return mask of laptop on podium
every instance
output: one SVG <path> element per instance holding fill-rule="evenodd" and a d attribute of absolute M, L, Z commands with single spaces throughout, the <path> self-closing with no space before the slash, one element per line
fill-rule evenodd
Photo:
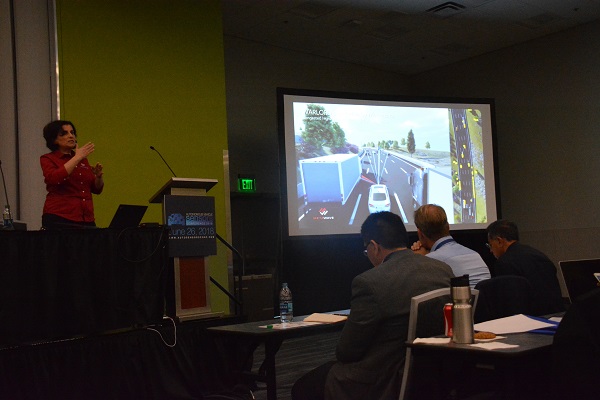
<path fill-rule="evenodd" d="M 111 221 L 109 228 L 114 229 L 124 229 L 129 228 L 138 227 L 148 207 L 149 206 L 143 205 L 132 205 L 120 204 L 118 208 Z"/>

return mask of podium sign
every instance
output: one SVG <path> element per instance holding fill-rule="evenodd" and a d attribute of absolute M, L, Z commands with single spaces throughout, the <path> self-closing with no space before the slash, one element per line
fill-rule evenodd
<path fill-rule="evenodd" d="M 215 202 L 213 197 L 206 197 L 206 192 L 216 184 L 218 180 L 210 179 L 184 178 L 171 177 L 150 199 L 150 203 L 163 203 L 163 222 L 170 227 L 169 240 L 169 255 L 172 261 L 173 273 L 169 275 L 168 289 L 166 295 L 166 313 L 180 320 L 212 317 L 220 314 L 212 312 L 210 302 L 210 277 L 208 273 L 208 256 L 216 254 Z"/>
<path fill-rule="evenodd" d="M 163 201 L 165 220 L 169 228 L 169 257 L 190 257 L 214 255 L 217 254 L 215 216 L 215 204 L 214 197 L 202 196 L 181 196 L 165 195 Z"/>

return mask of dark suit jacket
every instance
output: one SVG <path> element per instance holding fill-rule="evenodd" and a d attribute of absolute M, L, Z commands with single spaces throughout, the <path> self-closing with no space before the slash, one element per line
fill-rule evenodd
<path fill-rule="evenodd" d="M 411 298 L 429 291 L 450 286 L 450 278 L 454 276 L 450 267 L 443 262 L 416 254 L 409 250 L 394 252 L 380 265 L 355 277 L 352 283 L 352 295 L 350 315 L 344 326 L 336 352 L 338 362 L 331 368 L 327 377 L 325 398 L 333 400 L 348 399 L 398 399 L 399 391 L 406 350 L 405 343 L 407 339 Z"/>
<path fill-rule="evenodd" d="M 532 295 L 533 300 L 532 311 L 533 315 L 541 315 L 550 314 L 556 312 L 564 311 L 564 303 L 562 298 L 560 286 L 558 281 L 556 268 L 553 262 L 544 254 L 540 251 L 526 245 L 516 242 L 509 246 L 506 252 L 496 261 L 495 268 L 495 274 L 499 276 L 504 275 L 516 275 L 521 276 L 527 279 L 531 285 Z"/>

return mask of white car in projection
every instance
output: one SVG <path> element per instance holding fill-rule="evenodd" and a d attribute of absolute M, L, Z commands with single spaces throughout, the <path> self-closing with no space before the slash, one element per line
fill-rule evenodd
<path fill-rule="evenodd" d="M 372 213 L 384 211 L 390 211 L 391 207 L 390 199 L 388 189 L 386 185 L 380 184 L 375 184 L 370 187 L 368 201 L 369 212 Z"/>

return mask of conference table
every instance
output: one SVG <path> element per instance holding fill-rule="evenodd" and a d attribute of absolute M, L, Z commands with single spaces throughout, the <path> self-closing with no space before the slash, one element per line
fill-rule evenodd
<path fill-rule="evenodd" d="M 411 389 L 412 399 L 428 399 L 443 398 L 448 391 L 457 386 L 477 386 L 481 376 L 493 376 L 491 390 L 500 391 L 504 398 L 513 399 L 524 398 L 545 398 L 552 391 L 552 351 L 553 335 L 524 332 L 520 333 L 502 334 L 498 342 L 518 346 L 509 348 L 485 349 L 466 344 L 458 344 L 451 341 L 446 344 L 440 344 L 408 342 L 407 345 L 412 349 L 413 361 L 413 380 Z"/>
<path fill-rule="evenodd" d="M 218 344 L 221 353 L 226 354 L 225 358 L 231 370 L 236 371 L 241 377 L 247 377 L 256 382 L 266 383 L 267 400 L 277 400 L 276 381 L 276 368 L 275 357 L 283 342 L 288 339 L 303 337 L 341 330 L 345 322 L 305 324 L 304 319 L 309 316 L 295 316 L 292 323 L 283 324 L 277 319 L 213 327 L 207 329 L 213 336 Z M 257 372 L 251 372 L 253 353 L 260 344 L 264 344 L 265 353 L 263 362 Z M 331 314 L 342 313 L 336 311 Z"/>

